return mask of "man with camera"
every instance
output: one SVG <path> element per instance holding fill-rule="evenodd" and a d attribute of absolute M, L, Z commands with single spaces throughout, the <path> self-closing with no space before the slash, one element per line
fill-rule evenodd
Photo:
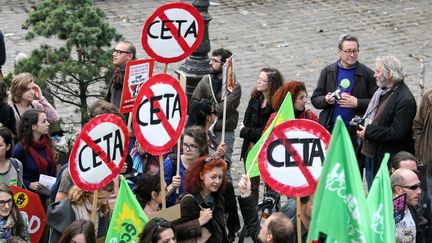
<path fill-rule="evenodd" d="M 358 40 L 354 35 L 344 34 L 339 37 L 338 42 L 338 61 L 325 67 L 321 72 L 316 88 L 312 94 L 311 101 L 314 107 L 322 110 L 319 116 L 319 123 L 331 132 L 337 116 L 341 116 L 347 127 L 353 117 L 363 115 L 373 94 L 377 88 L 374 76 L 374 72 L 364 64 L 358 62 L 359 46 Z M 354 143 L 356 140 L 355 133 L 353 130 L 352 136 Z"/>
<path fill-rule="evenodd" d="M 413 95 L 408 87 L 404 82 L 404 76 L 400 62 L 395 56 L 386 56 L 376 59 L 375 70 L 375 77 L 377 81 L 378 89 L 374 94 L 364 115 L 364 125 L 360 125 L 356 135 L 362 140 L 361 153 L 365 157 L 366 179 L 369 187 L 370 187 L 386 151 L 392 155 L 401 151 L 414 152 L 414 145 L 411 128 L 416 112 L 416 103 Z"/>

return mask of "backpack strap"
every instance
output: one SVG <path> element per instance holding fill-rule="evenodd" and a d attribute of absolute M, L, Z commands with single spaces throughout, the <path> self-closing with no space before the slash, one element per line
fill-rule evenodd
<path fill-rule="evenodd" d="M 15 169 L 17 173 L 17 177 L 19 181 L 24 189 L 27 189 L 24 184 L 23 179 L 20 175 L 20 169 L 18 161 L 16 158 L 10 158 L 11 164 L 13 168 L 14 166 L 14 170 Z"/>

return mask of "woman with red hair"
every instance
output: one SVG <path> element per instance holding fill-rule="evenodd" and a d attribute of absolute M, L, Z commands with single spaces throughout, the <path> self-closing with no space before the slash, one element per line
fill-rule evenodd
<path fill-rule="evenodd" d="M 271 116 L 267 123 L 266 128 L 272 121 L 279 109 L 288 92 L 292 93 L 291 94 L 294 110 L 294 114 L 296 119 L 309 119 L 318 122 L 318 118 L 316 114 L 309 109 L 306 109 L 306 104 L 308 100 L 308 96 L 306 88 L 304 82 L 298 81 L 293 80 L 286 83 L 281 87 L 277 90 L 272 99 L 272 106 L 275 112 Z"/>
<path fill-rule="evenodd" d="M 173 222 L 177 236 L 177 240 L 183 240 L 186 242 L 193 242 L 193 240 L 200 238 L 205 241 L 211 243 L 229 243 L 224 220 L 224 200 L 222 193 L 226 186 L 227 180 L 227 163 L 222 158 L 211 156 L 206 158 L 202 157 L 196 160 L 185 176 L 185 190 L 188 194 L 183 197 L 180 202 L 181 210 L 181 218 Z"/>

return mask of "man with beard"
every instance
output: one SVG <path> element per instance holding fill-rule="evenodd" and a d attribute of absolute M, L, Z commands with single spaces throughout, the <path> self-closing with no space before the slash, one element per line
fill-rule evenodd
<path fill-rule="evenodd" d="M 120 107 L 120 103 L 122 94 L 122 89 L 125 72 L 125 66 L 128 61 L 136 59 L 136 49 L 132 43 L 128 41 L 120 41 L 116 46 L 113 52 L 112 56 L 113 56 L 112 60 L 114 65 L 114 73 L 108 87 L 108 92 L 105 100 L 113 104 L 118 108 Z"/>
<path fill-rule="evenodd" d="M 404 76 L 400 60 L 393 56 L 386 56 L 376 59 L 375 70 L 375 77 L 377 81 L 378 89 L 374 94 L 364 115 L 364 125 L 360 125 L 356 135 L 362 140 L 361 152 L 365 157 L 366 178 L 369 188 L 379 168 L 385 152 L 392 155 L 401 151 L 413 152 L 414 148 L 414 143 L 412 139 L 412 132 L 411 128 L 416 112 L 416 103 L 413 95 L 408 87 L 404 82 Z"/>
<path fill-rule="evenodd" d="M 192 100 L 200 101 L 202 99 L 206 99 L 214 101 L 216 104 L 217 119 L 213 131 L 218 144 L 221 142 L 223 111 L 224 103 L 222 97 L 222 69 L 224 64 L 229 57 L 231 57 L 232 53 L 225 49 L 221 48 L 213 51 L 212 56 L 209 63 L 210 67 L 210 74 L 203 77 L 198 84 L 193 93 Z M 225 159 L 231 161 L 231 155 L 232 155 L 235 137 L 234 130 L 237 126 L 239 116 L 237 109 L 240 103 L 241 93 L 241 87 L 239 83 L 235 82 L 234 91 L 227 94 L 226 120 L 225 129 L 225 143 L 227 146 L 227 150 L 225 154 Z"/>

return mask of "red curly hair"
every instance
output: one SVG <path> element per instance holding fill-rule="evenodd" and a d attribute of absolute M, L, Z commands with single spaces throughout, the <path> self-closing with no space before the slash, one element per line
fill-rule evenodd
<path fill-rule="evenodd" d="M 186 175 L 184 179 L 185 181 L 185 191 L 194 194 L 200 192 L 203 188 L 203 182 L 200 176 L 201 174 L 205 174 L 215 168 L 223 168 L 223 179 L 221 185 L 218 190 L 218 192 L 224 192 L 226 187 L 227 181 L 227 171 L 228 167 L 226 161 L 218 157 L 206 156 L 197 159 L 190 168 L 186 171 Z"/>
<path fill-rule="evenodd" d="M 275 111 L 278 111 L 284 99 L 288 92 L 290 92 L 291 93 L 293 105 L 294 103 L 297 98 L 300 91 L 303 91 L 307 93 L 306 86 L 305 88 L 305 83 L 300 81 L 292 80 L 293 81 L 289 81 L 282 86 L 277 90 L 273 96 L 272 101 L 272 106 Z"/>

